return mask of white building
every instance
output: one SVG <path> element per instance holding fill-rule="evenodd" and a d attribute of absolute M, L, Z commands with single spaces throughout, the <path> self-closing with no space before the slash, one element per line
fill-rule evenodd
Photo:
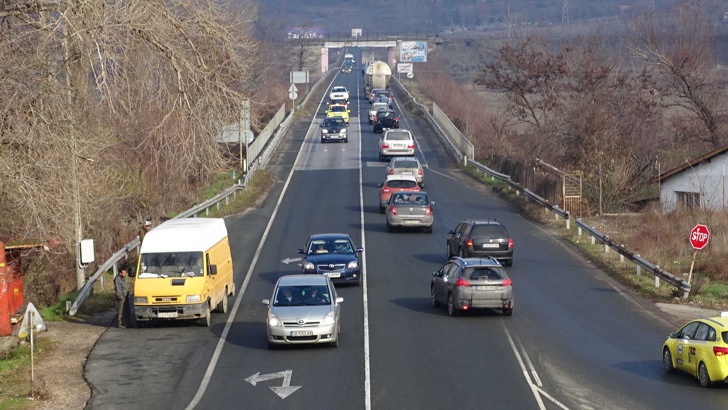
<path fill-rule="evenodd" d="M 726 175 L 726 169 L 728 165 L 728 144 L 671 170 L 659 176 L 658 180 L 660 184 L 660 201 L 663 211 L 668 212 L 681 208 L 728 209 L 728 187 Z"/>

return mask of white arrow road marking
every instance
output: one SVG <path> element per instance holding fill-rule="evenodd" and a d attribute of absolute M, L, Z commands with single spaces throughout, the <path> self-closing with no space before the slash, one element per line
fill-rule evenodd
<path fill-rule="evenodd" d="M 260 375 L 260 371 L 244 380 L 255 386 L 259 382 L 283 378 L 283 382 L 282 386 L 270 386 L 269 388 L 282 399 L 286 398 L 303 386 L 290 386 L 292 375 L 292 370 L 286 370 L 284 371 Z"/>
<path fill-rule="evenodd" d="M 287 258 L 283 260 L 280 261 L 285 264 L 289 264 L 297 261 L 301 259 L 299 258 Z"/>

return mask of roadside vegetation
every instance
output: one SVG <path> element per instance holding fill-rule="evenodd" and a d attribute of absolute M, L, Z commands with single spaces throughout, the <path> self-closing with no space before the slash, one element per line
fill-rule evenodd
<path fill-rule="evenodd" d="M 708 223 L 712 234 L 709 246 L 698 253 L 692 280 L 691 301 L 712 306 L 728 306 L 728 268 L 721 261 L 728 257 L 725 211 L 685 210 L 664 214 L 658 209 L 656 176 L 687 160 L 728 144 L 728 101 L 725 97 L 725 68 L 713 62 L 727 62 L 724 31 L 700 6 L 679 5 L 669 11 L 640 15 L 624 25 L 620 32 L 603 33 L 598 26 L 591 33 L 566 37 L 521 37 L 508 41 L 448 39 L 428 55 L 429 62 L 418 65 L 415 81 L 402 81 L 420 101 L 435 101 L 476 147 L 476 160 L 513 177 L 519 184 L 562 206 L 559 177 L 538 166 L 537 158 L 565 172 L 582 176 L 584 201 L 569 211 L 631 250 L 679 277 L 688 272 L 693 252 L 687 237 L 695 223 Z M 636 278 L 634 265 L 628 262 L 622 265 L 616 252 L 604 253 L 603 245 L 590 245 L 587 236 L 577 237 L 573 222 L 572 233 L 563 233 L 584 251 L 602 261 L 607 269 L 647 295 L 666 300 L 677 296 L 668 284 L 654 290 L 654 278 L 647 272 Z M 474 72 L 465 68 L 476 63 L 462 63 L 482 61 Z M 508 194 L 509 189 L 496 184 L 493 188 Z M 453 65 L 458 65 L 456 76 L 451 73 Z M 553 215 L 543 221 L 553 222 Z"/>

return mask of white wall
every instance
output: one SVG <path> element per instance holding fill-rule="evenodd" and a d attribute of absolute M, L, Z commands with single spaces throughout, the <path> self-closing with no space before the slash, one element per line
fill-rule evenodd
<path fill-rule="evenodd" d="M 677 202 L 676 192 L 694 192 L 700 194 L 700 207 L 707 209 L 728 209 L 728 178 L 725 174 L 728 170 L 728 153 L 724 153 L 714 157 L 707 161 L 685 170 L 668 178 L 661 184 L 660 201 L 663 211 L 668 212 L 675 210 Z"/>

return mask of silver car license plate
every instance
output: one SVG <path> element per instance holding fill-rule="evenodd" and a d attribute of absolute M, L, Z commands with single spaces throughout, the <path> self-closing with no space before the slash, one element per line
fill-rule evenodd
<path fill-rule="evenodd" d="M 329 272 L 325 273 L 325 275 L 330 278 L 339 278 L 341 275 L 341 273 L 339 272 Z"/>
<path fill-rule="evenodd" d="M 420 222 L 417 220 L 406 220 L 405 219 L 404 224 L 416 224 Z"/>
<path fill-rule="evenodd" d="M 405 171 L 400 173 L 402 174 L 400 175 L 411 175 L 414 173 L 410 171 Z"/>
<path fill-rule="evenodd" d="M 479 286 L 474 286 L 475 290 L 482 291 L 489 291 L 496 290 L 497 287 L 495 286 L 485 286 L 481 285 Z"/>
<path fill-rule="evenodd" d="M 481 245 L 483 246 L 481 247 L 486 248 L 498 248 L 500 245 L 497 243 L 485 243 Z"/>
<path fill-rule="evenodd" d="M 174 318 L 178 317 L 178 313 L 176 312 L 158 312 L 158 317 L 161 318 Z"/>
<path fill-rule="evenodd" d="M 301 330 L 297 331 L 292 331 L 290 332 L 290 336 L 311 336 L 313 335 L 313 331 L 309 330 Z"/>

